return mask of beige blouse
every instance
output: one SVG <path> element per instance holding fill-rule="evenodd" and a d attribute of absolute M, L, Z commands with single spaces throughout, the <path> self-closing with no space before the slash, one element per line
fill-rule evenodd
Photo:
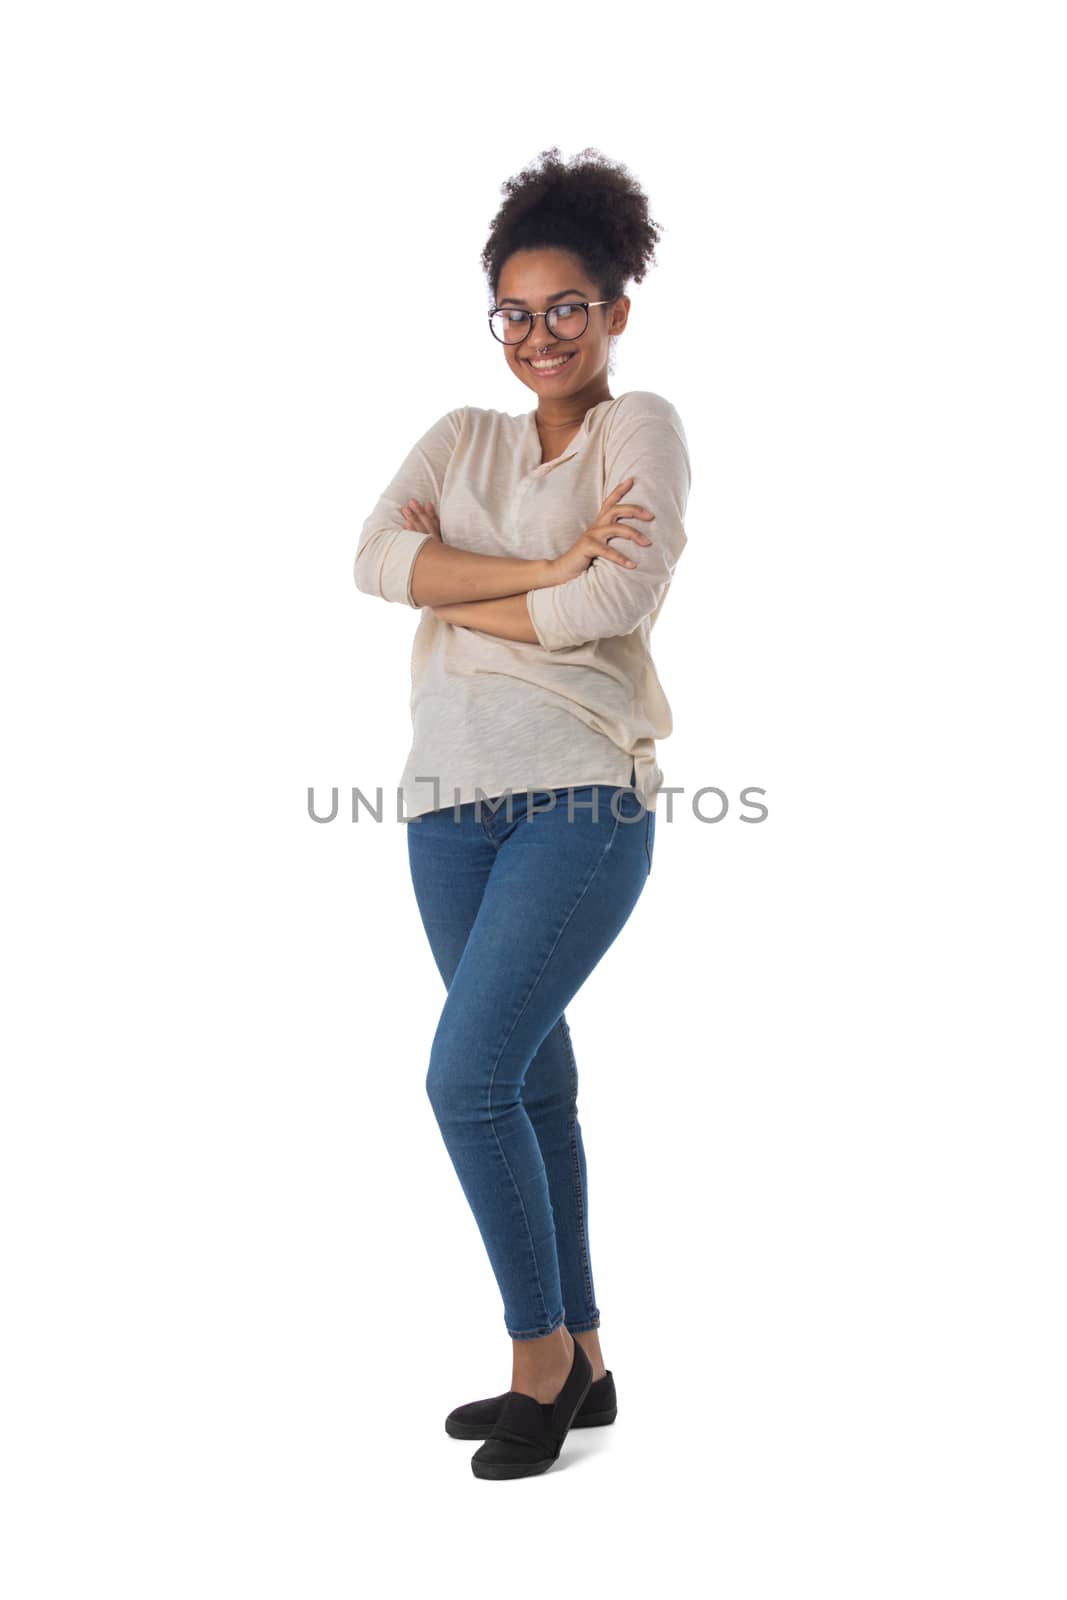
<path fill-rule="evenodd" d="M 635 480 L 624 497 L 655 515 L 626 521 L 653 539 L 647 547 L 627 538 L 611 542 L 637 563 L 632 569 L 598 558 L 580 575 L 560 585 L 529 590 L 526 606 L 539 642 L 514 641 L 442 620 L 423 606 L 412 647 L 410 708 L 414 738 L 400 780 L 405 820 L 436 809 L 520 791 L 600 784 L 633 786 L 651 811 L 664 780 L 654 743 L 672 732 L 672 714 L 651 657 L 650 637 L 687 538 L 683 524 L 692 475 L 682 419 L 670 401 L 651 391 L 632 391 L 592 406 L 563 455 L 544 463 L 534 410 L 520 415 L 466 406 L 443 415 L 418 440 L 363 524 L 353 569 L 360 592 L 412 607 L 411 579 L 417 553 L 431 534 L 404 527 L 400 509 L 410 496 L 435 505 L 444 543 L 479 553 L 531 559 L 559 557 L 595 520 L 605 496 L 629 475 Z"/>

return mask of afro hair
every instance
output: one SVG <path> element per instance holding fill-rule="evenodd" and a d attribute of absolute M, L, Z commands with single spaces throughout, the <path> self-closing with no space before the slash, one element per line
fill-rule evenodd
<path fill-rule="evenodd" d="M 624 164 L 611 161 L 595 148 L 586 147 L 570 163 L 563 162 L 558 145 L 552 147 L 501 186 L 504 198 L 490 226 L 490 234 L 481 255 L 491 302 L 495 303 L 503 264 L 518 249 L 558 248 L 570 252 L 580 260 L 588 276 L 599 286 L 599 297 L 612 302 L 624 293 L 629 281 L 641 282 L 654 259 L 655 246 L 663 228 L 649 217 L 647 196 Z"/>

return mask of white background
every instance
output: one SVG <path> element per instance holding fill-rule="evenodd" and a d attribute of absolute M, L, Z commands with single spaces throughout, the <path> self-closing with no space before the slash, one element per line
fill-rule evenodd
<path fill-rule="evenodd" d="M 1063 59 L 1050 6 L 917 4 L 414 11 L 213 3 L 10 7 L 0 37 L 3 248 L 5 1051 L 2 1127 L 4 1587 L 9 1596 L 218 1599 L 407 1594 L 714 1594 L 737 1600 L 1062 1597 L 1065 1407 L 1061 548 L 1064 535 Z M 603 1349 L 620 1391 L 616 1427 L 573 1433 L 547 1476 L 501 1486 L 477 1480 L 441 1421 L 453 1404 L 508 1388 L 511 1357 L 495 1283 L 424 1093 L 425 1064 L 444 993 L 415 910 L 401 823 L 312 823 L 306 791 L 394 789 L 407 749 L 411 613 L 357 594 L 350 570 L 361 523 L 416 437 L 453 405 L 533 409 L 487 332 L 479 256 L 505 180 L 553 144 L 626 162 L 665 232 L 619 345 L 612 393 L 650 387 L 679 407 L 693 457 L 688 543 L 654 641 L 676 728 L 658 752 L 668 784 L 767 789 L 765 825 L 658 818 L 655 868 L 635 915 L 572 1007 Z M 428 337 L 410 335 L 404 304 L 438 309 Z"/>

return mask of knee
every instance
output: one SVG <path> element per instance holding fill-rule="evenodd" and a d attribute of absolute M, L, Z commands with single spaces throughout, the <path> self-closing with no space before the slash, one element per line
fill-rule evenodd
<path fill-rule="evenodd" d="M 489 1040 L 471 1037 L 469 1029 L 458 1032 L 441 1027 L 433 1040 L 425 1080 L 426 1092 L 439 1123 L 467 1123 L 490 1120 L 507 1112 L 519 1098 L 511 1089 L 507 1060 L 494 1053 Z"/>
<path fill-rule="evenodd" d="M 476 1088 L 470 1068 L 471 1052 L 457 1048 L 447 1035 L 439 1031 L 433 1042 L 425 1080 L 426 1092 L 438 1122 L 460 1118 L 473 1103 L 476 1095 Z"/>
<path fill-rule="evenodd" d="M 426 1074 L 425 1081 L 426 1092 L 435 1115 L 440 1121 L 444 1113 L 448 1076 L 440 1057 L 432 1052 Z"/>

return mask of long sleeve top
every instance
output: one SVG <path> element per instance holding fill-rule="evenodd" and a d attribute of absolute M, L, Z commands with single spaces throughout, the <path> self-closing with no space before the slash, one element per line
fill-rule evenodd
<path fill-rule="evenodd" d="M 563 583 L 526 592 L 527 610 L 539 642 L 511 640 L 439 618 L 424 605 L 412 646 L 410 708 L 413 738 L 400 781 L 405 821 L 436 809 L 523 791 L 601 784 L 633 786 L 652 812 L 663 781 L 655 743 L 672 732 L 672 714 L 650 653 L 650 637 L 687 538 L 683 523 L 692 476 L 686 436 L 678 410 L 659 394 L 639 389 L 589 407 L 578 433 L 559 457 L 544 462 L 534 411 L 516 415 L 468 406 L 446 412 L 418 440 L 364 522 L 354 563 L 355 586 L 363 593 L 420 610 L 410 591 L 415 560 L 430 534 L 404 526 L 401 511 L 409 497 L 435 505 L 443 543 L 480 554 L 542 559 L 560 557 L 595 520 L 604 499 L 627 476 L 635 479 L 623 498 L 654 513 L 654 519 L 630 518 L 625 524 L 648 533 L 650 546 L 623 537 L 610 543 L 637 563 L 632 569 L 598 557 L 581 574 Z"/>

